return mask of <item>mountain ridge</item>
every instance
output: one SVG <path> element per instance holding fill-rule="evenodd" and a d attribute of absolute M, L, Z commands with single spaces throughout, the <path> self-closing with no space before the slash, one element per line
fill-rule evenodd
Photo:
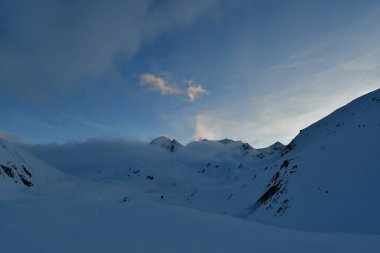
<path fill-rule="evenodd" d="M 113 143 L 97 144 L 101 155 L 94 155 L 94 143 L 80 146 L 79 157 L 74 145 L 61 148 L 48 155 L 53 157 L 63 152 L 65 162 L 70 161 L 78 162 L 80 156 L 92 158 L 88 161 L 84 160 L 80 168 L 65 171 L 81 180 L 99 183 L 105 180 L 112 184 L 122 184 L 134 189 L 120 198 L 130 201 L 145 199 L 238 217 L 277 226 L 305 231 L 370 233 L 379 234 L 380 221 L 376 217 L 380 210 L 380 204 L 375 201 L 379 191 L 376 186 L 380 173 L 378 165 L 380 152 L 380 113 L 380 89 L 358 98 L 304 129 L 286 146 L 278 142 L 266 148 L 256 149 L 245 143 L 228 139 L 213 141 L 194 141 L 184 146 L 174 139 L 163 137 L 158 137 L 148 144 L 129 145 L 125 150 L 111 150 L 109 154 L 105 153 Z M 65 164 L 57 162 L 54 166 L 64 170 Z M 109 156 L 113 159 L 102 161 Z M 33 154 L 33 149 L 26 149 Z"/>

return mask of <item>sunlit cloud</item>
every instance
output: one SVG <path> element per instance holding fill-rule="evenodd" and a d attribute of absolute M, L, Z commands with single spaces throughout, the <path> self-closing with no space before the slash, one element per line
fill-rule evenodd
<path fill-rule="evenodd" d="M 16 137 L 6 132 L 0 130 L 0 138 L 5 140 L 9 142 L 16 142 L 19 140 Z"/>
<path fill-rule="evenodd" d="M 197 140 L 206 139 L 210 140 L 214 140 L 218 138 L 218 133 L 215 132 L 218 131 L 218 130 L 213 123 L 213 119 L 204 114 L 197 114 L 195 118 L 195 132 L 193 138 L 193 139 Z"/>
<path fill-rule="evenodd" d="M 181 90 L 176 87 L 173 87 L 169 85 L 167 81 L 162 78 L 152 74 L 148 73 L 145 73 L 140 75 L 140 84 L 142 85 L 146 85 L 151 86 L 154 90 L 158 91 L 163 95 L 168 95 L 177 94 L 181 93 Z"/>
<path fill-rule="evenodd" d="M 209 92 L 200 85 L 196 84 L 195 84 L 193 80 L 185 80 L 183 81 L 189 85 L 189 86 L 187 90 L 187 95 L 190 101 L 193 102 L 201 95 L 204 94 L 209 94 Z"/>
<path fill-rule="evenodd" d="M 197 99 L 203 94 L 210 94 L 207 90 L 200 85 L 195 83 L 193 80 L 183 80 L 182 83 L 186 83 L 189 87 L 185 91 L 178 87 L 170 85 L 166 79 L 150 73 L 144 73 L 140 75 L 139 83 L 143 86 L 150 86 L 153 90 L 158 91 L 163 95 L 170 95 L 177 94 L 175 95 L 186 94 L 190 102 L 194 102 Z"/>

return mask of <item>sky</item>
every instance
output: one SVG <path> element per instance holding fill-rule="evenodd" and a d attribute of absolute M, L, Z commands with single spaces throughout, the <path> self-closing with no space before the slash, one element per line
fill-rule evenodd
<path fill-rule="evenodd" d="M 380 88 L 380 2 L 368 0 L 285 0 L 281 1 L 267 0 L 201 0 L 185 1 L 167 0 L 111 1 L 35 0 L 0 0 L 0 137 L 31 144 L 62 143 L 96 138 L 147 141 L 161 135 L 173 137 L 183 143 L 205 138 L 210 139 L 228 138 L 245 141 L 256 147 L 267 146 L 277 141 L 287 144 L 299 131 L 361 95 Z"/>

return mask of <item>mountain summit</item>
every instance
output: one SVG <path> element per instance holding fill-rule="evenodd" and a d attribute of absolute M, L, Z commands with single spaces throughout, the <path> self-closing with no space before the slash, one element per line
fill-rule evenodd
<path fill-rule="evenodd" d="M 149 143 L 152 145 L 154 145 L 162 147 L 167 150 L 171 152 L 174 152 L 183 147 L 183 145 L 176 140 L 175 139 L 171 139 L 167 137 L 163 136 L 161 136 L 154 139 Z"/>

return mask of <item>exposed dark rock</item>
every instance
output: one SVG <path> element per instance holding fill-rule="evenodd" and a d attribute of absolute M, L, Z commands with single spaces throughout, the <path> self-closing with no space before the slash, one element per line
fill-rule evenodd
<path fill-rule="evenodd" d="M 23 184 L 29 187 L 33 186 L 33 183 L 27 180 L 23 175 L 19 174 L 19 176 Z"/>
<path fill-rule="evenodd" d="M 24 165 L 22 167 L 24 172 L 30 177 L 32 177 L 32 174 L 28 171 Z"/>
<path fill-rule="evenodd" d="M 280 168 L 283 169 L 281 168 L 285 168 L 286 169 L 289 165 L 289 160 L 284 160 L 284 161 Z"/>
<path fill-rule="evenodd" d="M 272 186 L 258 199 L 256 203 L 260 204 L 260 205 L 266 202 L 276 194 L 280 189 L 280 185 L 279 183 L 277 184 Z"/>
<path fill-rule="evenodd" d="M 0 165 L 3 170 L 8 177 L 14 178 L 14 174 L 13 170 L 9 167 L 2 165 Z"/>
<path fill-rule="evenodd" d="M 232 193 L 229 195 L 228 196 L 226 200 L 227 201 L 229 201 L 232 197 L 234 194 Z"/>
<path fill-rule="evenodd" d="M 271 180 L 273 182 L 278 179 L 280 175 L 280 174 L 278 170 L 275 174 L 275 176 L 274 174 Z"/>
<path fill-rule="evenodd" d="M 249 207 L 248 206 L 247 213 L 242 217 L 246 217 L 253 213 L 254 211 L 269 200 L 281 189 L 281 185 L 279 181 L 277 184 L 270 186 L 262 196 L 253 204 Z"/>
<path fill-rule="evenodd" d="M 128 202 L 132 200 L 127 197 L 124 197 L 122 201 L 123 202 Z"/>
<path fill-rule="evenodd" d="M 284 149 L 282 155 L 284 155 L 293 150 L 294 150 L 296 146 L 294 142 L 293 141 L 289 143 Z"/>
<path fill-rule="evenodd" d="M 248 143 L 244 143 L 243 142 L 242 147 L 244 150 L 249 150 L 253 149 L 252 146 L 251 147 Z"/>

